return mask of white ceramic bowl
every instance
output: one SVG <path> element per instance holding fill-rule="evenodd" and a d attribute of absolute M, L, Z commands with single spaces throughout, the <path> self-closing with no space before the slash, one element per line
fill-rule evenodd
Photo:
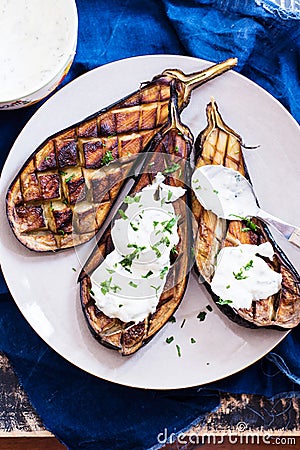
<path fill-rule="evenodd" d="M 75 55 L 77 42 L 78 24 L 77 10 L 75 0 L 30 0 L 11 0 L 0 13 L 0 20 L 3 25 L 0 31 L 0 39 L 6 36 L 6 46 L 0 50 L 0 62 L 2 69 L 0 75 L 0 110 L 15 109 L 30 105 L 49 95 L 62 81 L 69 71 Z"/>

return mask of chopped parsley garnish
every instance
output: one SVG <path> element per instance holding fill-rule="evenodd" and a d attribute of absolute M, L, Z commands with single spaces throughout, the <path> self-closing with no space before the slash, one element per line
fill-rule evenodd
<path fill-rule="evenodd" d="M 166 200 L 166 199 L 164 196 L 161 200 L 160 205 L 161 203 L 161 207 L 165 204 Z"/>
<path fill-rule="evenodd" d="M 159 223 L 158 221 L 157 221 L 153 221 L 153 225 L 155 229 L 156 227 Z"/>
<path fill-rule="evenodd" d="M 229 289 L 230 287 L 230 285 L 228 285 L 227 284 L 226 289 Z"/>
<path fill-rule="evenodd" d="M 196 341 L 192 336 L 191 341 L 192 344 L 196 343 Z"/>
<path fill-rule="evenodd" d="M 123 304 L 119 304 L 119 308 L 123 307 Z"/>
<path fill-rule="evenodd" d="M 215 189 L 213 191 L 216 195 L 217 193 L 218 195 L 219 191 Z"/>
<path fill-rule="evenodd" d="M 178 153 L 179 149 L 179 147 L 177 146 L 175 146 L 175 153 Z"/>
<path fill-rule="evenodd" d="M 247 264 L 240 269 L 238 273 L 233 272 L 234 277 L 238 280 L 242 280 L 248 278 L 248 276 L 244 275 L 244 270 L 247 271 L 253 268 L 253 260 L 250 260 Z"/>
<path fill-rule="evenodd" d="M 249 270 L 249 269 L 253 268 L 253 260 L 250 260 L 244 267 L 245 270 Z"/>
<path fill-rule="evenodd" d="M 138 231 L 139 229 L 136 225 L 131 222 L 130 223 L 131 228 L 135 231 Z"/>
<path fill-rule="evenodd" d="M 66 205 L 68 205 L 68 203 L 67 199 L 64 199 L 62 202 Z"/>
<path fill-rule="evenodd" d="M 168 271 L 169 270 L 168 266 L 166 266 L 161 270 L 160 274 L 160 278 L 163 279 Z"/>
<path fill-rule="evenodd" d="M 198 183 L 199 181 L 199 179 L 195 179 L 194 178 L 193 183 Z"/>
<path fill-rule="evenodd" d="M 159 290 L 161 286 L 158 286 L 156 287 L 152 285 L 150 287 L 154 289 L 156 293 L 156 297 L 158 294 L 158 290 Z"/>
<path fill-rule="evenodd" d="M 50 211 L 53 211 L 54 210 L 52 202 L 50 202 Z"/>
<path fill-rule="evenodd" d="M 213 308 L 209 305 L 207 305 L 206 308 L 209 312 L 212 312 L 213 310 Z"/>
<path fill-rule="evenodd" d="M 61 170 L 59 170 L 59 174 L 61 175 L 65 175 L 63 176 L 67 175 L 67 173 Z"/>
<path fill-rule="evenodd" d="M 51 158 L 50 157 L 49 155 L 45 157 L 45 161 L 47 161 Z"/>
<path fill-rule="evenodd" d="M 135 258 L 139 258 L 139 253 L 147 248 L 145 246 L 141 247 L 139 247 L 135 244 L 129 244 L 126 246 L 130 248 L 133 247 L 136 249 L 133 252 L 127 255 L 119 262 L 123 268 L 129 272 L 131 272 L 130 269 L 131 265 L 132 267 L 132 262 Z"/>
<path fill-rule="evenodd" d="M 150 269 L 147 273 L 148 274 L 142 275 L 142 278 L 146 279 L 146 278 L 150 277 L 153 273 Z"/>
<path fill-rule="evenodd" d="M 128 218 L 128 217 L 122 209 L 119 209 L 118 212 L 122 219 L 127 220 Z"/>
<path fill-rule="evenodd" d="M 72 269 L 75 273 L 76 272 L 76 268 L 72 267 Z"/>
<path fill-rule="evenodd" d="M 122 288 L 116 285 L 112 285 L 112 277 L 108 278 L 110 279 L 104 281 L 100 283 L 101 289 L 102 294 L 105 295 L 109 292 L 111 291 L 111 292 L 115 293 Z"/>
<path fill-rule="evenodd" d="M 176 246 L 177 245 L 174 245 L 171 250 L 171 253 L 177 255 L 178 253 Z"/>
<path fill-rule="evenodd" d="M 179 168 L 180 170 L 180 165 L 178 163 L 174 163 L 169 166 L 167 167 L 166 168 L 162 173 L 165 175 L 166 174 L 170 174 L 178 170 Z"/>
<path fill-rule="evenodd" d="M 247 228 L 251 229 L 246 231 L 250 231 L 250 230 L 255 232 L 259 230 L 259 227 L 253 222 L 249 219 L 249 218 L 233 214 L 231 214 L 229 215 L 240 219 L 246 223 Z"/>
<path fill-rule="evenodd" d="M 180 358 L 181 356 L 181 349 L 179 345 L 177 343 L 176 345 L 177 353 Z"/>
<path fill-rule="evenodd" d="M 180 328 L 184 328 L 183 327 L 186 321 L 186 319 L 184 318 L 180 326 Z"/>
<path fill-rule="evenodd" d="M 92 296 L 96 296 L 95 295 L 92 289 L 90 287 L 89 292 Z"/>
<path fill-rule="evenodd" d="M 251 231 L 251 228 L 247 227 L 243 227 L 241 230 L 242 232 L 246 232 Z"/>
<path fill-rule="evenodd" d="M 152 162 L 147 165 L 150 167 L 151 167 L 156 163 Z"/>
<path fill-rule="evenodd" d="M 248 276 L 245 276 L 243 273 L 243 268 L 241 268 L 238 273 L 233 272 L 233 274 L 236 280 L 242 280 L 248 278 Z"/>
<path fill-rule="evenodd" d="M 172 336 L 167 338 L 166 339 L 166 343 L 169 344 L 174 340 L 174 337 Z"/>
<path fill-rule="evenodd" d="M 176 322 L 176 318 L 173 316 L 171 316 L 168 321 L 168 322 L 175 323 Z"/>
<path fill-rule="evenodd" d="M 156 254 L 157 258 L 161 257 L 161 252 L 158 248 L 158 246 L 162 244 L 166 244 L 166 247 L 169 247 L 170 245 L 170 241 L 168 237 L 167 236 L 163 236 L 160 240 L 153 245 L 152 244 L 151 248 Z"/>
<path fill-rule="evenodd" d="M 115 270 L 114 270 L 107 268 L 106 267 L 106 271 L 111 274 L 115 273 Z"/>
<path fill-rule="evenodd" d="M 219 299 L 216 303 L 220 305 L 226 305 L 232 303 L 234 302 L 231 300 L 226 299 L 224 300 L 220 298 Z"/>
<path fill-rule="evenodd" d="M 132 281 L 131 281 L 127 284 L 130 284 L 128 285 L 134 288 L 137 288 L 139 286 L 137 284 Z"/>
<path fill-rule="evenodd" d="M 108 165 L 110 162 L 114 161 L 114 158 L 112 154 L 112 151 L 106 151 L 105 155 L 102 157 L 102 161 L 100 162 L 104 165 Z"/>
<path fill-rule="evenodd" d="M 170 241 L 168 237 L 166 236 L 164 236 L 159 242 L 159 244 L 166 244 L 167 247 L 171 246 L 170 245 Z"/>
<path fill-rule="evenodd" d="M 72 174 L 64 180 L 66 181 L 64 182 L 69 183 L 75 176 L 75 174 Z"/>
<path fill-rule="evenodd" d="M 205 320 L 207 313 L 205 311 L 201 311 L 197 316 L 197 317 L 200 321 L 201 322 Z"/>
<path fill-rule="evenodd" d="M 124 203 L 129 204 L 138 203 L 140 201 L 141 197 L 141 195 L 137 196 L 137 195 L 133 197 L 129 196 L 125 196 L 124 201 Z"/>
<path fill-rule="evenodd" d="M 152 247 L 151 245 L 151 249 L 156 253 L 156 257 L 159 258 L 161 257 L 161 253 L 160 250 L 155 246 L 157 245 L 153 245 Z"/>
<path fill-rule="evenodd" d="M 127 247 L 129 248 L 133 248 L 139 252 L 140 252 L 146 249 L 146 247 L 145 246 L 141 246 L 141 247 L 136 244 L 128 244 Z"/>
<path fill-rule="evenodd" d="M 169 189 L 168 193 L 167 200 L 170 201 L 172 197 L 172 193 Z"/>
<path fill-rule="evenodd" d="M 58 233 L 62 235 L 63 237 L 65 234 L 64 230 L 58 230 Z"/>
<path fill-rule="evenodd" d="M 162 227 L 163 225 L 163 230 L 161 231 L 168 231 L 171 235 L 172 233 L 172 229 L 175 224 L 176 224 L 179 217 L 174 218 L 174 217 L 168 221 L 161 222 Z"/>

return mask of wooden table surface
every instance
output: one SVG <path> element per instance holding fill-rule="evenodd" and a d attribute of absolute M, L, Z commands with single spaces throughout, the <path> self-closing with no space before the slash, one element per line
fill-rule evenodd
<path fill-rule="evenodd" d="M 164 449 L 204 449 L 209 447 L 226 450 L 233 449 L 242 449 L 252 447 L 262 449 L 269 449 L 272 444 L 285 449 L 300 449 L 300 398 L 283 398 L 273 401 L 257 395 L 232 395 L 224 392 L 221 396 L 221 404 L 217 411 L 208 415 L 206 419 L 186 432 L 177 443 L 165 445 Z M 7 358 L 0 352 L 0 390 L 1 394 L 0 427 L 0 450 L 61 450 L 66 448 L 46 429 L 31 405 L 26 394 L 20 386 L 17 378 Z"/>

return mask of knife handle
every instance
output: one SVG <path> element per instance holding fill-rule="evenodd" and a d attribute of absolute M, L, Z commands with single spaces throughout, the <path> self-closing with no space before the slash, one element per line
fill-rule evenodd
<path fill-rule="evenodd" d="M 300 228 L 294 226 L 260 209 L 259 209 L 257 217 L 264 221 L 266 224 L 271 225 L 275 228 L 291 243 L 296 246 L 300 248 Z"/>
<path fill-rule="evenodd" d="M 293 232 L 288 240 L 293 244 L 300 248 L 300 228 L 295 228 L 294 232 Z"/>

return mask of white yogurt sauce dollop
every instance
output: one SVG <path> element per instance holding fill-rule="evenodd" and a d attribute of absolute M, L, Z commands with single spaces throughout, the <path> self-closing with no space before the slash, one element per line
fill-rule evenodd
<path fill-rule="evenodd" d="M 211 284 L 211 288 L 213 292 L 235 309 L 244 308 L 250 308 L 253 300 L 265 299 L 277 293 L 281 289 L 282 275 L 271 269 L 267 263 L 259 256 L 263 256 L 272 260 L 274 253 L 272 246 L 268 241 L 258 246 L 248 244 L 244 244 L 234 247 L 224 247 L 220 252 L 217 258 L 216 269 Z"/>
<path fill-rule="evenodd" d="M 11 101 L 33 93 L 51 81 L 58 73 L 74 50 L 76 39 L 74 31 L 74 20 L 75 8 L 71 0 L 1 0 L 0 13 L 0 67 L 0 101 Z"/>
<path fill-rule="evenodd" d="M 192 188 L 199 202 L 203 205 L 205 209 L 213 211 L 218 217 L 231 220 L 248 216 L 255 217 L 259 210 L 251 186 L 245 178 L 235 170 L 219 165 L 205 165 L 196 169 L 192 176 Z"/>
<path fill-rule="evenodd" d="M 163 290 L 170 267 L 170 253 L 179 241 L 177 226 L 178 218 L 175 213 L 172 203 L 184 195 L 185 189 L 178 187 L 171 187 L 164 184 L 164 176 L 159 173 L 152 185 L 147 186 L 140 192 L 131 197 L 126 197 L 127 208 L 120 219 L 116 220 L 111 230 L 111 234 L 115 249 L 110 253 L 91 275 L 91 295 L 94 299 L 98 308 L 111 318 L 118 318 L 123 321 L 137 323 L 143 320 L 151 313 L 155 311 L 161 294 Z"/>

